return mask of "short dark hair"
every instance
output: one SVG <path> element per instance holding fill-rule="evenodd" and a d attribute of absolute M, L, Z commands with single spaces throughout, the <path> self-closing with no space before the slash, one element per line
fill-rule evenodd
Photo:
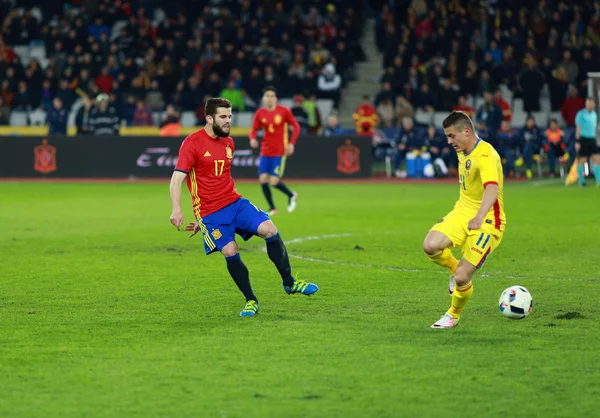
<path fill-rule="evenodd" d="M 275 87 L 271 85 L 267 86 L 263 89 L 263 94 L 269 91 L 271 91 L 276 95 L 277 95 L 277 91 Z"/>
<path fill-rule="evenodd" d="M 474 127 L 473 123 L 471 119 L 465 112 L 461 111 L 453 111 L 444 120 L 442 124 L 444 129 L 454 126 L 461 129 L 461 130 L 465 128 L 470 128 L 474 133 Z"/>
<path fill-rule="evenodd" d="M 205 105 L 205 116 L 210 116 L 214 118 L 216 114 L 218 108 L 231 108 L 231 104 L 229 100 L 223 98 L 217 97 L 219 98 L 212 98 L 208 99 Z"/>

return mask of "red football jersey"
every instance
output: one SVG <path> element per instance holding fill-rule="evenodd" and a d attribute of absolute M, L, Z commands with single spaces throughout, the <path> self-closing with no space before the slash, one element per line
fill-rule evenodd
<path fill-rule="evenodd" d="M 254 116 L 251 132 L 249 136 L 250 139 L 256 139 L 257 131 L 262 128 L 264 132 L 260 153 L 261 156 L 277 157 L 284 156 L 288 143 L 295 144 L 300 132 L 300 127 L 290 109 L 284 106 L 277 105 L 273 111 L 269 111 L 264 107 L 257 110 Z M 291 138 L 288 138 L 289 134 L 289 124 L 293 129 Z"/>
<path fill-rule="evenodd" d="M 205 130 L 201 129 L 185 138 L 180 148 L 178 160 L 175 170 L 188 174 L 187 183 L 192 199 L 194 215 L 198 220 L 227 206 L 240 198 L 231 175 L 231 166 L 234 150 L 234 143 L 231 137 L 215 139 L 209 136 Z"/>

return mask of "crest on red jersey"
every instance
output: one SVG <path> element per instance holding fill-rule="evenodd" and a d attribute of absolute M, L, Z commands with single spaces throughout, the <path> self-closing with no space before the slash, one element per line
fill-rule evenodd
<path fill-rule="evenodd" d="M 227 146 L 225 150 L 226 150 L 226 156 L 228 159 L 232 159 L 233 157 L 233 153 L 231 147 Z"/>
<path fill-rule="evenodd" d="M 344 174 L 352 174 L 356 172 L 360 171 L 360 152 L 359 148 L 351 144 L 351 140 L 346 140 L 344 145 L 338 147 L 337 152 L 337 171 L 338 171 Z"/>
<path fill-rule="evenodd" d="M 282 119 L 281 115 L 277 114 L 276 114 L 274 118 L 274 123 L 277 125 L 281 124 L 282 120 Z"/>
<path fill-rule="evenodd" d="M 55 171 L 57 167 L 56 162 L 56 148 L 53 146 L 48 144 L 48 140 L 43 138 L 42 145 L 35 146 L 34 151 L 34 171 L 45 174 Z"/>

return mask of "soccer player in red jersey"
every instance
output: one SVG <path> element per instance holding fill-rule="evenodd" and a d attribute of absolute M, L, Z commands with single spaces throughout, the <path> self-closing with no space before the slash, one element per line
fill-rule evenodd
<path fill-rule="evenodd" d="M 184 221 L 181 205 L 181 186 L 186 179 L 192 199 L 194 215 L 197 221 L 186 226 L 185 230 L 192 231 L 191 237 L 202 231 L 206 255 L 218 251 L 224 255 L 229 273 L 246 299 L 246 304 L 239 316 L 255 316 L 259 310 L 259 303 L 251 287 L 248 270 L 241 259 L 235 239 L 236 232 L 245 241 L 256 235 L 265 239 L 268 256 L 275 265 L 281 275 L 285 292 L 289 294 L 300 293 L 306 295 L 314 294 L 318 289 L 317 285 L 293 278 L 286 248 L 275 226 L 266 213 L 241 196 L 237 191 L 231 175 L 231 165 L 235 147 L 233 140 L 229 135 L 232 115 L 230 102 L 222 98 L 211 98 L 205 104 L 206 124 L 204 128 L 188 136 L 182 143 L 177 164 L 170 183 L 170 194 L 172 206 L 171 223 L 179 230 Z"/>
<path fill-rule="evenodd" d="M 278 214 L 273 201 L 270 186 L 274 187 L 283 192 L 288 198 L 288 212 L 292 212 L 296 209 L 297 194 L 289 189 L 281 180 L 285 166 L 285 158 L 293 154 L 296 142 L 301 128 L 289 108 L 277 104 L 276 88 L 268 85 L 263 91 L 263 101 L 265 106 L 257 110 L 255 114 L 250 135 L 250 146 L 258 149 L 257 131 L 262 128 L 264 134 L 260 151 L 259 178 L 263 192 L 269 206 L 269 215 Z M 293 128 L 292 135 L 288 140 L 289 133 L 288 128 L 290 124 Z"/>

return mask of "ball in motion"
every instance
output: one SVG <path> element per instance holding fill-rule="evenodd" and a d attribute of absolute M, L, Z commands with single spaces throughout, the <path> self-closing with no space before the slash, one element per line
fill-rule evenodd
<path fill-rule="evenodd" d="M 499 301 L 499 308 L 503 315 L 511 319 L 522 319 L 529 315 L 533 306 L 533 300 L 529 291 L 524 286 L 515 285 L 504 290 L 501 295 Z"/>

